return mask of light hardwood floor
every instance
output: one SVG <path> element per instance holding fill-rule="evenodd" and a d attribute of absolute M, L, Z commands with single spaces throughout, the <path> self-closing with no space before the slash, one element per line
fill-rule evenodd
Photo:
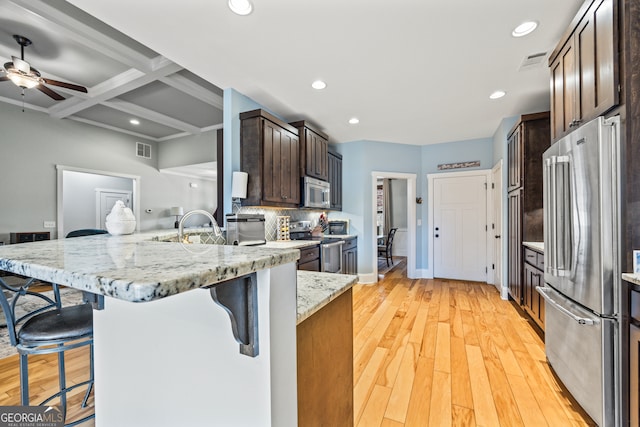
<path fill-rule="evenodd" d="M 480 283 L 443 280 L 409 280 L 403 263 L 385 275 L 383 280 L 374 285 L 356 285 L 353 290 L 354 324 L 354 408 L 355 425 L 360 427 L 439 426 L 584 426 L 594 424 L 555 378 L 546 362 L 543 342 L 528 323 L 509 302 L 501 300 L 495 287 Z"/>
<path fill-rule="evenodd" d="M 360 427 L 507 426 L 584 426 L 593 424 L 554 377 L 546 363 L 543 342 L 509 302 L 501 300 L 495 288 L 486 284 L 441 280 L 407 280 L 404 262 L 385 275 L 383 280 L 374 285 L 356 285 L 353 290 L 354 324 L 354 407 L 355 425 Z M 51 356 L 37 356 L 32 359 L 32 400 L 37 400 L 52 393 L 57 383 L 55 358 Z M 0 361 L 0 405 L 19 405 L 18 358 L 13 356 Z M 67 364 L 72 381 L 81 381 L 87 376 L 87 349 L 71 351 Z M 71 416 L 77 415 L 81 391 L 69 411 Z M 81 425 L 85 427 L 95 426 L 93 420 Z"/>

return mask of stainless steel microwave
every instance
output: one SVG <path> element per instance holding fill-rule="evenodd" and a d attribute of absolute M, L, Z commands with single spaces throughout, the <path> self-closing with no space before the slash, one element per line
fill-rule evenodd
<path fill-rule="evenodd" d="M 304 177 L 302 183 L 302 189 L 303 201 L 302 206 L 306 208 L 329 209 L 330 207 L 330 186 L 328 182 L 308 177 Z"/>

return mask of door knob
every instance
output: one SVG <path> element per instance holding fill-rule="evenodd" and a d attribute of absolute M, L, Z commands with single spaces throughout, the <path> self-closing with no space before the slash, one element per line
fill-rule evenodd
<path fill-rule="evenodd" d="M 439 227 L 435 227 L 435 230 L 438 231 L 439 231 Z"/>
<path fill-rule="evenodd" d="M 440 235 L 436 234 L 435 237 L 438 238 L 439 236 Z"/>
<path fill-rule="evenodd" d="M 499 235 L 495 235 L 495 238 L 498 239 L 502 236 Z"/>

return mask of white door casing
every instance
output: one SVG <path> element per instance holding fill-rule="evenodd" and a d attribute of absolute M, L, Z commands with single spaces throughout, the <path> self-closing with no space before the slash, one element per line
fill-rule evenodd
<path fill-rule="evenodd" d="M 108 176 L 131 179 L 133 184 L 133 193 L 131 196 L 133 206 L 132 209 L 136 220 L 140 218 L 139 212 L 140 200 L 141 177 L 136 175 L 131 175 L 114 172 L 97 170 L 61 165 L 56 165 L 56 173 L 57 177 L 56 181 L 57 199 L 57 217 L 57 238 L 62 238 L 64 235 L 64 183 L 65 171 L 69 171 Z M 140 231 L 141 220 L 136 221 L 136 231 Z"/>
<path fill-rule="evenodd" d="M 487 259 L 493 248 L 487 238 L 488 223 L 487 218 L 487 207 L 490 203 L 488 197 L 487 184 L 490 180 L 490 171 L 484 170 L 433 174 L 428 175 L 429 187 L 429 239 L 430 267 L 434 277 L 486 282 L 488 269 Z"/>
<path fill-rule="evenodd" d="M 410 173 L 371 171 L 371 192 L 372 196 L 371 215 L 372 220 L 371 229 L 371 237 L 368 243 L 372 249 L 372 266 L 373 270 L 371 274 L 360 274 L 359 279 L 360 283 L 375 283 L 377 280 L 377 229 L 376 223 L 377 209 L 376 196 L 377 198 L 377 182 L 378 178 L 407 179 L 407 239 L 406 243 L 407 251 L 407 278 L 417 278 L 416 259 L 416 205 L 415 201 L 416 197 L 416 184 L 417 178 L 416 174 Z"/>
<path fill-rule="evenodd" d="M 492 168 L 492 183 L 491 187 L 492 199 L 492 205 L 490 211 L 492 214 L 492 225 L 488 237 L 493 243 L 493 283 L 499 292 L 502 292 L 503 281 L 502 272 L 503 255 L 502 236 L 502 211 L 503 207 L 502 169 L 502 159 Z"/>

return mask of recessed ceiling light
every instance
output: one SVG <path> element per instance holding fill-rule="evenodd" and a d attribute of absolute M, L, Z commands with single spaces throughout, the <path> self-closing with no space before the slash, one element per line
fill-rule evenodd
<path fill-rule="evenodd" d="M 247 15 L 251 13 L 253 9 L 252 3 L 248 0 L 229 0 L 228 3 L 229 8 L 235 13 L 239 15 L 243 16 Z"/>
<path fill-rule="evenodd" d="M 317 80 L 313 82 L 311 86 L 315 89 L 320 90 L 325 89 L 327 85 L 326 84 L 324 81 L 320 80 Z"/>
<path fill-rule="evenodd" d="M 532 32 L 537 28 L 538 24 L 537 22 L 533 21 L 527 21 L 517 26 L 512 32 L 512 36 L 517 37 L 521 37 L 531 33 Z"/>
<path fill-rule="evenodd" d="M 355 117 L 354 117 L 350 119 L 349 118 L 349 123 L 352 124 L 357 124 L 359 123 L 359 119 Z"/>
<path fill-rule="evenodd" d="M 504 97 L 506 94 L 506 92 L 501 90 L 498 90 L 494 92 L 488 97 L 491 99 L 498 99 Z"/>
<path fill-rule="evenodd" d="M 140 123 L 140 121 L 136 119 L 132 119 L 128 122 L 130 122 L 130 124 L 135 125 L 139 125 Z"/>

